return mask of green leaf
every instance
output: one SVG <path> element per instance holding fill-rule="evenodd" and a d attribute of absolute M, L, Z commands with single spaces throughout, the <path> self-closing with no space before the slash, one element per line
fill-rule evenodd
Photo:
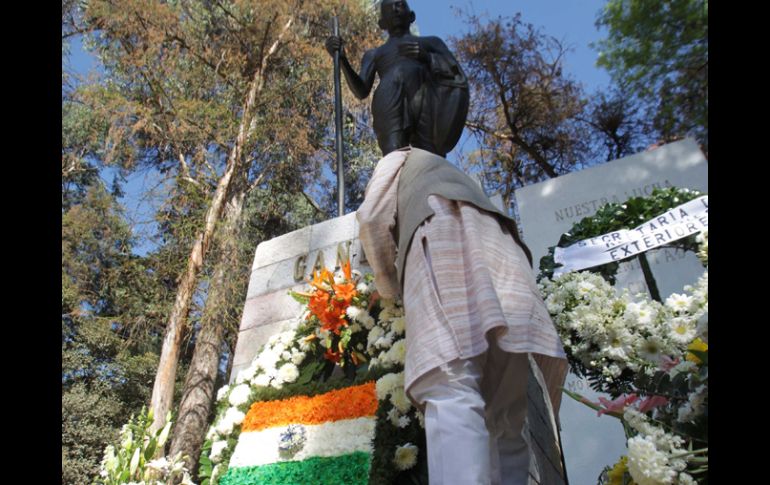
<path fill-rule="evenodd" d="M 144 456 L 146 460 L 150 460 L 152 459 L 157 448 L 158 440 L 154 437 L 149 440 L 147 447 L 145 451 Z"/>
<path fill-rule="evenodd" d="M 306 305 L 309 303 L 310 299 L 309 297 L 305 296 L 299 294 L 294 291 L 288 291 L 289 295 L 295 300 L 302 305 Z"/>

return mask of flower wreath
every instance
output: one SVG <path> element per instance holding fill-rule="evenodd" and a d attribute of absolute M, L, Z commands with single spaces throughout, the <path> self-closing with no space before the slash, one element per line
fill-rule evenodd
<path fill-rule="evenodd" d="M 373 298 L 373 275 L 351 270 L 349 261 L 335 272 L 324 269 L 313 273 L 308 290 L 289 293 L 306 308 L 295 328 L 273 336 L 256 355 L 250 366 L 240 372 L 231 385 L 226 385 L 218 391 L 216 417 L 208 432 L 201 454 L 199 470 L 201 485 L 254 483 L 258 482 L 281 483 L 287 480 L 298 483 L 313 483 L 319 479 L 385 485 L 401 479 L 414 483 L 427 483 L 425 448 L 423 415 L 411 405 L 404 392 L 403 367 L 405 355 L 405 324 L 401 302 Z M 350 436 L 333 437 L 311 444 L 312 436 L 288 418 L 285 408 L 288 404 L 307 401 L 305 418 L 320 423 L 332 419 L 317 414 L 345 416 L 367 401 L 369 389 L 376 400 L 376 418 L 371 458 L 349 455 L 349 461 L 331 463 L 320 458 L 304 461 L 301 469 L 295 469 L 290 477 L 278 466 L 268 469 L 238 467 L 232 460 L 242 430 L 271 427 L 280 428 L 273 443 L 281 455 L 277 465 L 284 465 L 306 446 L 321 450 L 321 456 L 342 455 L 336 448 L 341 442 L 359 439 L 353 436 L 358 431 L 349 431 Z M 344 392 L 348 393 L 344 399 L 334 397 Z"/>
<path fill-rule="evenodd" d="M 685 286 L 683 294 L 672 294 L 663 302 L 650 299 L 646 293 L 631 295 L 627 289 L 618 294 L 613 285 L 618 262 L 553 277 L 553 246 L 541 261 L 538 281 L 547 308 L 561 337 L 573 372 L 588 379 L 594 390 L 609 393 L 613 400 L 602 398 L 595 404 L 565 388 L 564 393 L 602 413 L 622 420 L 627 439 L 628 454 L 612 467 L 606 467 L 598 479 L 600 484 L 692 484 L 708 478 L 708 231 L 676 241 L 674 246 L 697 252 L 706 269 L 695 285 Z M 630 199 L 622 204 L 606 204 L 595 215 L 579 221 L 558 241 L 560 247 L 620 229 L 627 229 L 701 195 L 698 191 L 670 188 L 654 191 L 651 197 Z"/>

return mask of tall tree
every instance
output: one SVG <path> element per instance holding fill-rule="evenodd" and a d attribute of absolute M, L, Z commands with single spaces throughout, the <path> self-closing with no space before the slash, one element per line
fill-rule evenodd
<path fill-rule="evenodd" d="M 708 146 L 708 0 L 609 0 L 598 17 L 597 26 L 608 28 L 608 37 L 597 44 L 600 51 L 598 65 L 608 69 L 614 81 L 620 86 L 638 97 L 650 106 L 648 115 L 663 138 L 669 140 L 688 135 L 696 137 L 706 150 Z"/>
<path fill-rule="evenodd" d="M 288 122 L 295 126 L 306 126 L 299 140 L 289 127 L 282 128 L 283 136 L 263 137 L 250 155 L 253 159 L 250 173 L 243 170 L 228 192 L 228 199 L 212 250 L 216 257 L 208 284 L 206 304 L 196 338 L 195 350 L 179 408 L 179 415 L 171 445 L 171 454 L 181 451 L 189 457 L 190 464 L 196 463 L 204 437 L 213 400 L 223 341 L 227 335 L 235 336 L 247 284 L 255 237 L 270 238 L 311 222 L 314 216 L 327 215 L 309 194 L 311 186 L 317 185 L 318 160 L 324 158 L 318 148 L 328 144 L 331 100 L 329 90 L 330 66 L 322 48 L 323 40 L 328 34 L 327 22 L 332 5 L 318 5 L 299 12 L 303 28 L 296 32 L 282 55 L 275 58 L 263 99 L 275 99 L 257 108 L 258 119 L 283 125 Z M 375 29 L 370 10 L 363 8 L 364 4 L 350 3 L 340 8 L 348 33 L 359 38 L 357 51 L 372 43 Z M 322 62 L 313 67 L 314 82 L 310 84 L 302 77 L 309 75 L 297 66 L 299 60 L 307 66 L 309 56 Z M 281 95 L 281 90 L 296 89 L 296 85 L 305 83 L 304 89 L 315 89 L 289 99 Z M 243 210 L 249 198 L 263 201 L 261 209 Z M 245 231 L 246 219 L 256 217 L 262 221 L 252 225 L 259 231 Z M 257 132 L 271 133 L 263 127 L 256 126 Z M 231 19 L 240 11 L 230 10 Z"/>
<path fill-rule="evenodd" d="M 566 49 L 554 38 L 542 34 L 531 25 L 522 21 L 521 14 L 509 18 L 499 18 L 483 23 L 477 16 L 467 15 L 468 33 L 452 40 L 452 45 L 468 76 L 471 88 L 471 107 L 466 125 L 479 140 L 480 150 L 471 156 L 471 163 L 481 167 L 486 188 L 501 192 L 506 207 L 510 205 L 514 188 L 566 173 L 585 160 L 589 149 L 587 126 L 579 120 L 585 104 L 580 86 L 563 73 L 562 64 Z"/>
<path fill-rule="evenodd" d="M 163 172 L 175 172 L 177 180 L 202 188 L 207 197 L 206 213 L 191 244 L 187 264 L 179 278 L 176 301 L 168 320 L 152 401 L 157 426 L 170 408 L 176 364 L 187 325 L 187 317 L 205 259 L 218 230 L 232 225 L 220 223 L 228 201 L 236 201 L 248 188 L 271 182 L 271 173 L 292 170 L 302 176 L 302 167 L 315 162 L 311 156 L 318 146 L 314 140 L 328 123 L 328 110 L 320 111 L 319 104 L 328 90 L 328 59 L 323 55 L 320 31 L 327 32 L 326 21 L 337 2 L 268 1 L 204 2 L 113 2 L 92 0 L 85 17 L 99 33 L 95 38 L 103 62 L 111 76 L 107 84 L 100 86 L 95 98 L 111 121 L 108 158 L 124 165 L 151 164 Z M 233 184 L 242 176 L 249 180 L 239 189 Z"/>
<path fill-rule="evenodd" d="M 152 379 L 157 366 L 161 332 L 157 331 L 169 294 L 152 273 L 153 261 L 132 254 L 133 238 L 123 216 L 121 208 L 100 181 L 96 180 L 82 190 L 82 195 L 76 200 L 68 199 L 62 217 L 62 467 L 63 483 L 88 485 L 95 478 L 105 445 L 112 441 L 128 415 L 137 411 L 149 399 Z M 150 332 L 134 332 L 133 327 L 141 320 Z"/>

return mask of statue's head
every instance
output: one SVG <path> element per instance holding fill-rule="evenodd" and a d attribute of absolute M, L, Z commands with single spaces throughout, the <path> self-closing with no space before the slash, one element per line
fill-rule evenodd
<path fill-rule="evenodd" d="M 408 31 L 411 23 L 415 21 L 416 17 L 415 13 L 409 8 L 408 3 L 404 0 L 383 0 L 380 5 L 380 18 L 378 24 L 381 29 L 390 31 L 395 29 Z"/>

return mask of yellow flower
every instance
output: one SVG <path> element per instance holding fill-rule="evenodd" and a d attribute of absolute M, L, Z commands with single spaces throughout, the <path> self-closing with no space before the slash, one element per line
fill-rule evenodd
<path fill-rule="evenodd" d="M 692 350 L 704 352 L 708 351 L 708 345 L 699 338 L 697 338 L 688 346 L 688 350 Z M 691 361 L 697 364 L 701 364 L 702 362 L 698 357 L 690 352 L 687 352 L 686 356 L 686 360 Z"/>
<path fill-rule="evenodd" d="M 628 459 L 627 455 L 620 458 L 620 459 L 608 473 L 608 478 L 609 480 L 608 485 L 623 485 L 623 479 L 625 474 L 628 470 L 627 463 Z M 632 480 L 628 485 L 637 485 Z"/>

